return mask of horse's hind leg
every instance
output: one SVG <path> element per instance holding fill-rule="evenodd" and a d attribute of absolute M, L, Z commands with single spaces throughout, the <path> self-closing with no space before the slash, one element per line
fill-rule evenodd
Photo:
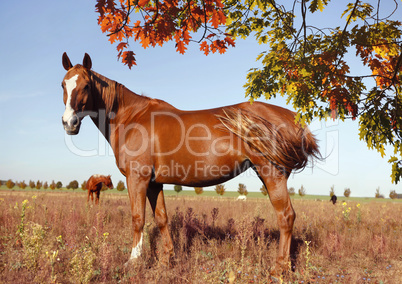
<path fill-rule="evenodd" d="M 99 205 L 100 191 L 101 190 L 97 190 L 96 192 L 96 196 L 95 203 L 97 205 Z"/>
<path fill-rule="evenodd" d="M 278 253 L 275 267 L 271 272 L 271 276 L 280 276 L 288 263 L 289 263 L 290 246 L 293 226 L 295 218 L 295 213 L 290 200 L 287 188 L 287 181 L 288 177 L 273 166 L 272 166 L 268 173 L 264 173 L 264 171 L 259 171 L 257 167 L 258 174 L 265 185 L 268 191 L 269 196 L 276 213 L 280 234 Z"/>
<path fill-rule="evenodd" d="M 173 245 L 171 237 L 169 233 L 168 226 L 168 221 L 163 191 L 163 184 L 151 183 L 148 188 L 147 195 L 154 214 L 155 220 L 160 230 L 162 236 L 164 249 L 165 250 L 166 258 L 165 262 L 168 263 L 169 259 L 173 254 Z"/>

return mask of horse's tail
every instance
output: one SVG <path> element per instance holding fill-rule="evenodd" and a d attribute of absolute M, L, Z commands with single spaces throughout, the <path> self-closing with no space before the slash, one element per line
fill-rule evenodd
<path fill-rule="evenodd" d="M 217 116 L 225 128 L 232 132 L 246 142 L 251 149 L 255 150 L 257 155 L 262 155 L 275 166 L 289 174 L 294 170 L 301 170 L 305 168 L 308 162 L 309 157 L 321 158 L 316 140 L 307 127 L 304 128 L 295 123 L 291 124 L 287 123 L 283 123 L 283 125 L 276 125 L 259 116 L 256 115 L 247 110 L 231 108 L 224 110 L 224 115 Z"/>

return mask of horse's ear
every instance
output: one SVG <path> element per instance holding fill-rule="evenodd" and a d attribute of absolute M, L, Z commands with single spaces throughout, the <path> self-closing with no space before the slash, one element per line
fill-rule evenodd
<path fill-rule="evenodd" d="M 64 52 L 62 58 L 62 62 L 63 66 L 67 71 L 73 67 L 73 65 L 72 65 L 70 60 L 66 52 Z"/>
<path fill-rule="evenodd" d="M 92 67 L 92 62 L 90 57 L 86 52 L 83 60 L 83 65 L 86 69 L 90 70 Z"/>

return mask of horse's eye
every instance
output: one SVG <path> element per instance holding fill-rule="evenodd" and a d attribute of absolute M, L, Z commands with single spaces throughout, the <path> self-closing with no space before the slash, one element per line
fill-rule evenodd
<path fill-rule="evenodd" d="M 85 85 L 84 90 L 88 90 L 89 89 L 89 85 Z"/>
<path fill-rule="evenodd" d="M 61 85 L 62 89 L 64 89 L 64 85 L 62 83 Z"/>

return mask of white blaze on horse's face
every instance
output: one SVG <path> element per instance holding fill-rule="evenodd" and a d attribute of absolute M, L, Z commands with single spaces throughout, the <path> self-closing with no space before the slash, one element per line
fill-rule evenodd
<path fill-rule="evenodd" d="M 67 94 L 67 98 L 65 111 L 62 118 L 63 124 L 67 134 L 77 134 L 79 129 L 80 121 L 74 110 L 71 105 L 73 90 L 76 88 L 77 84 L 78 74 L 77 74 L 68 79 L 64 79 L 66 92 Z"/>

